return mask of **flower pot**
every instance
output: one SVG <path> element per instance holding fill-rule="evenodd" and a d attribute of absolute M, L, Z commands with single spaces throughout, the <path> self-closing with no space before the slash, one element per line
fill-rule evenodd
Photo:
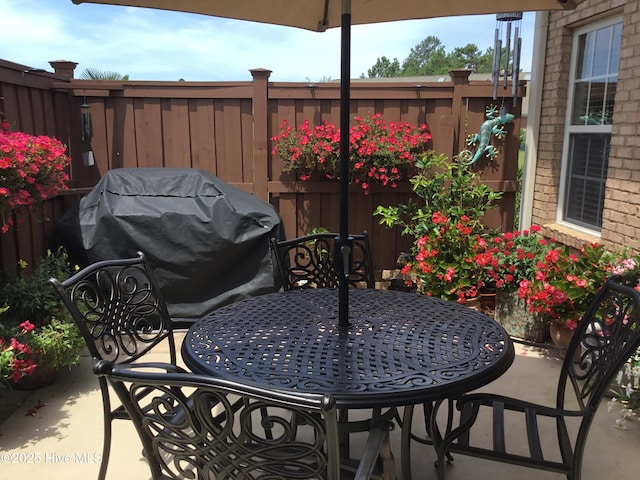
<path fill-rule="evenodd" d="M 517 338 L 521 338 L 532 342 L 543 343 L 548 340 L 549 334 L 549 330 L 546 323 L 538 319 L 536 315 L 528 311 L 525 300 L 519 298 L 517 290 L 510 291 L 498 290 L 496 294 L 496 304 L 495 308 L 494 319 L 503 326 L 509 335 Z"/>
<path fill-rule="evenodd" d="M 483 313 L 492 317 L 495 315 L 496 301 L 497 292 L 495 288 L 481 288 L 480 291 L 480 299 L 481 309 Z"/>
<path fill-rule="evenodd" d="M 44 367 L 38 366 L 33 372 L 32 374 L 21 378 L 18 382 L 12 384 L 13 388 L 17 390 L 33 390 L 47 386 L 55 382 L 58 377 L 59 369 L 50 367 Z"/>
<path fill-rule="evenodd" d="M 464 303 L 462 304 L 467 307 L 480 312 L 482 311 L 481 299 L 480 295 L 476 297 L 470 298 L 465 299 Z"/>
<path fill-rule="evenodd" d="M 563 323 L 550 322 L 549 327 L 550 337 L 553 344 L 560 349 L 560 356 L 564 359 L 565 352 L 573 337 L 575 330 L 568 329 Z M 581 349 L 577 349 L 574 356 L 573 361 L 578 363 L 581 353 Z"/>

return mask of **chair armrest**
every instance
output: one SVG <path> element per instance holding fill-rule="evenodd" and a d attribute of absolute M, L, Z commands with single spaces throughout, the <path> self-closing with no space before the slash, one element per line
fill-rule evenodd
<path fill-rule="evenodd" d="M 118 364 L 113 367 L 113 373 L 123 372 L 125 370 L 145 370 L 154 371 L 161 370 L 167 373 L 192 373 L 187 370 L 174 364 L 163 362 L 139 362 L 135 363 Z"/>

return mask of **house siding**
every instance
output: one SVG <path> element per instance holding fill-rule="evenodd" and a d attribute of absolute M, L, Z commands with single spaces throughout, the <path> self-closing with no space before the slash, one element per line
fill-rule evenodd
<path fill-rule="evenodd" d="M 540 123 L 532 215 L 532 223 L 542 225 L 544 233 L 574 247 L 579 247 L 586 242 L 598 241 L 613 249 L 627 247 L 640 251 L 640 162 L 637 157 L 640 144 L 640 0 L 587 0 L 571 12 L 550 12 L 545 63 L 544 84 L 542 90 Z M 573 29 L 588 22 L 620 14 L 624 17 L 618 81 L 616 93 L 601 235 L 594 236 L 569 226 L 556 224 L 556 214 L 559 198 L 560 180 L 571 57 Z"/>

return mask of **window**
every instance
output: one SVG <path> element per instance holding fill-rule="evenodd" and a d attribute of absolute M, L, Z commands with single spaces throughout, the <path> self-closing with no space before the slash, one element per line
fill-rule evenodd
<path fill-rule="evenodd" d="M 614 105 L 619 63 L 622 23 L 620 17 L 576 30 L 574 37 L 574 50 L 572 60 L 570 93 L 564 149 L 562 174 L 561 221 L 599 233 L 602 225 L 602 216 Z"/>

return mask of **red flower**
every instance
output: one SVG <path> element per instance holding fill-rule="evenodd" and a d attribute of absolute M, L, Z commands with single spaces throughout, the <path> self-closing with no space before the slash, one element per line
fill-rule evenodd
<path fill-rule="evenodd" d="M 35 327 L 29 320 L 26 320 L 20 324 L 19 327 L 21 329 L 25 331 L 23 332 L 28 332 L 32 331 Z"/>
<path fill-rule="evenodd" d="M 445 224 L 447 223 L 447 219 L 440 211 L 433 213 L 432 218 L 432 222 L 435 224 Z"/>

